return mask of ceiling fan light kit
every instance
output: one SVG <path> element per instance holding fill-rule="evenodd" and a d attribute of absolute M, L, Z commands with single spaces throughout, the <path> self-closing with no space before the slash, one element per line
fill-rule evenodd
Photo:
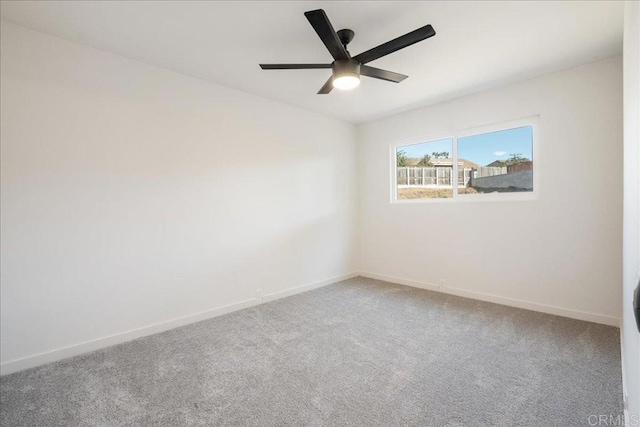
<path fill-rule="evenodd" d="M 320 94 L 329 94 L 333 88 L 344 90 L 350 90 L 360 85 L 360 75 L 392 82 L 399 83 L 409 76 L 364 65 L 369 62 L 404 48 L 435 35 L 435 31 L 431 25 L 427 25 L 362 53 L 352 57 L 345 47 L 353 40 L 355 33 L 349 29 L 343 29 L 336 32 L 333 28 L 326 14 L 322 9 L 310 11 L 304 13 L 306 17 L 334 59 L 331 64 L 259 64 L 263 70 L 301 69 L 332 69 L 332 75 L 317 93 Z"/>
<path fill-rule="evenodd" d="M 332 83 L 334 88 L 342 90 L 350 90 L 360 85 L 360 63 L 352 59 L 348 59 L 346 60 L 341 60 L 335 61 L 332 65 Z"/>

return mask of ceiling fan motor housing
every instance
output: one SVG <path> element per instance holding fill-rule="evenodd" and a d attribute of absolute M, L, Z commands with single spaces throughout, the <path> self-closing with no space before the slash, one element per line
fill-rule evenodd
<path fill-rule="evenodd" d="M 353 30 L 347 29 L 344 29 L 337 31 L 338 38 L 339 38 L 341 43 L 346 47 L 353 39 L 355 34 Z"/>
<path fill-rule="evenodd" d="M 360 64 L 357 60 L 351 59 L 339 60 L 333 61 L 332 67 L 332 71 L 333 77 L 351 75 L 358 77 L 360 76 Z"/>

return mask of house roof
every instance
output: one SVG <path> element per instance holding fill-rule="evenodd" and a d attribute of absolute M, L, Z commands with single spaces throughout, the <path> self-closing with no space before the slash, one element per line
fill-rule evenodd
<path fill-rule="evenodd" d="M 503 160 L 496 160 L 486 165 L 486 167 L 500 167 L 504 166 L 503 162 L 505 161 Z"/>
<path fill-rule="evenodd" d="M 493 162 L 486 165 L 486 167 L 500 167 L 507 166 L 503 163 L 507 160 L 497 160 Z M 522 160 L 513 164 L 524 163 L 529 162 L 530 164 L 531 160 L 526 159 L 528 160 Z"/>

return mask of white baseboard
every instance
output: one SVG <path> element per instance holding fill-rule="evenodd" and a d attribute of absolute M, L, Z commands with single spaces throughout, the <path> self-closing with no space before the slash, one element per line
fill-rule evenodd
<path fill-rule="evenodd" d="M 581 320 L 617 327 L 620 328 L 620 319 L 614 317 L 598 314 L 585 312 L 554 306 L 547 305 L 521 300 L 465 290 L 457 288 L 445 287 L 440 287 L 436 284 L 429 283 L 383 275 L 381 274 L 366 272 L 361 272 L 360 276 L 389 282 L 458 296 L 473 299 L 540 312 Z"/>
<path fill-rule="evenodd" d="M 360 275 L 360 274 L 356 272 L 335 277 L 321 281 L 293 288 L 286 290 L 264 295 L 263 302 L 267 302 L 279 299 L 297 294 L 338 282 L 356 277 Z"/>
<path fill-rule="evenodd" d="M 154 324 L 140 328 L 81 343 L 6 362 L 0 365 L 0 374 L 5 375 L 71 357 L 130 341 L 138 338 L 155 334 L 182 326 L 212 318 L 267 302 L 293 295 L 358 276 L 358 273 L 351 273 L 274 293 L 265 295 L 262 301 L 251 299 L 174 319 Z"/>
<path fill-rule="evenodd" d="M 624 330 L 625 329 L 621 324 L 620 333 L 621 362 L 622 385 L 623 397 L 623 414 L 626 421 L 625 423 L 626 427 L 631 425 L 630 421 L 628 405 L 628 398 L 626 374 L 625 361 Z"/>

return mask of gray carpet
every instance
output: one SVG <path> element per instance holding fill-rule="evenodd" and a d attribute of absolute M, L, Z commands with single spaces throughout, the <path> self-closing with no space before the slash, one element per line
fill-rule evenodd
<path fill-rule="evenodd" d="M 589 415 L 622 415 L 619 331 L 615 328 L 441 294 L 358 277 L 326 287 L 95 352 L 0 378 L 1 426 L 113 426 L 117 425 L 172 426 L 195 425 L 243 426 L 493 426 L 589 426 Z"/>

